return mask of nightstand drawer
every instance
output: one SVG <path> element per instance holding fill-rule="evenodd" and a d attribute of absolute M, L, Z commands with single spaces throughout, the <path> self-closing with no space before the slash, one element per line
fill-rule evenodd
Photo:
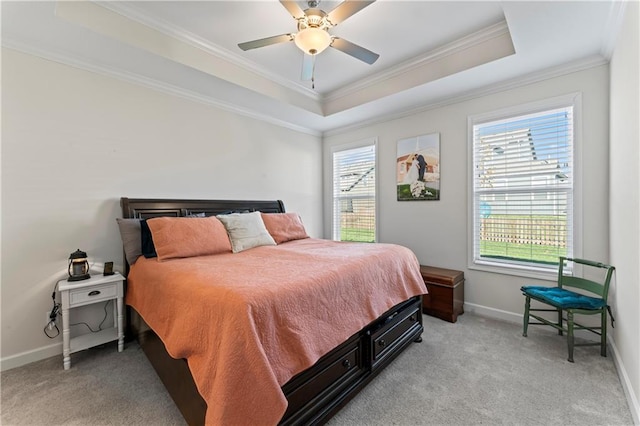
<path fill-rule="evenodd" d="M 117 287 L 118 283 L 109 283 L 111 284 L 100 285 L 87 288 L 83 288 L 70 291 L 70 307 L 78 306 L 89 303 L 94 303 L 103 300 L 109 300 L 117 297 Z"/>

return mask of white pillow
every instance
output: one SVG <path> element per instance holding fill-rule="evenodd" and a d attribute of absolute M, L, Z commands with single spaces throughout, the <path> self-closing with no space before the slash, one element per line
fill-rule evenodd
<path fill-rule="evenodd" d="M 224 224 L 230 239 L 233 253 L 237 253 L 254 247 L 277 244 L 268 232 L 265 226 L 260 212 L 253 212 L 251 213 L 234 213 L 226 215 L 218 215 L 217 218 Z"/>

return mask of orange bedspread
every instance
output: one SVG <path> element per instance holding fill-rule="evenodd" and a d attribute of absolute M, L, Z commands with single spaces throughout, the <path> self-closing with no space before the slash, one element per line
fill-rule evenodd
<path fill-rule="evenodd" d="M 281 388 L 290 378 L 314 364 L 318 359 L 398 303 L 427 291 L 419 271 L 419 264 L 413 252 L 404 247 L 388 244 L 343 243 L 316 239 L 303 239 L 274 246 L 258 247 L 242 252 L 164 261 L 140 258 L 129 272 L 126 300 L 158 334 L 173 357 L 186 359 L 200 393 L 208 404 L 206 423 L 211 425 L 277 424 L 286 410 L 287 402 Z"/>

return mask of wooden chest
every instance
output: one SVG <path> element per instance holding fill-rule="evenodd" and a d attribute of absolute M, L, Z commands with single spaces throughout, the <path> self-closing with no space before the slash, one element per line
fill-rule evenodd
<path fill-rule="evenodd" d="M 423 296 L 423 313 L 443 319 L 450 322 L 457 322 L 457 316 L 464 313 L 463 309 L 464 297 L 464 273 L 460 271 L 428 266 L 421 265 L 421 274 L 427 286 L 429 294 Z"/>

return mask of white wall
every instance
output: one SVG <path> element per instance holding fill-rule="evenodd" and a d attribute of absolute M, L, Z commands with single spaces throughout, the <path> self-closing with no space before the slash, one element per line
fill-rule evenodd
<path fill-rule="evenodd" d="M 64 277 L 69 254 L 79 248 L 87 252 L 91 262 L 115 261 L 117 270 L 122 268 L 122 249 L 115 218 L 121 215 L 119 200 L 121 196 L 138 197 L 249 199 L 283 199 L 287 210 L 299 212 L 311 236 L 322 236 L 321 138 L 297 132 L 99 75 L 3 48 L 2 53 L 2 271 L 1 324 L 3 369 L 61 352 L 61 337 L 50 341 L 43 333 L 45 313 L 51 306 L 51 293 L 57 279 Z"/>
<path fill-rule="evenodd" d="M 520 322 L 525 300 L 518 289 L 523 285 L 532 283 L 536 280 L 467 269 L 467 246 L 468 160 L 467 117 L 473 115 L 576 92 L 582 92 L 582 137 L 581 142 L 584 194 L 582 201 L 576 208 L 582 212 L 584 225 L 583 250 L 576 253 L 595 260 L 608 261 L 608 208 L 606 197 L 608 186 L 608 67 L 605 65 L 508 90 L 417 113 L 401 118 L 325 137 L 324 143 L 325 173 L 325 236 L 330 237 L 331 222 L 331 170 L 330 151 L 332 146 L 373 137 L 378 137 L 379 221 L 379 241 L 398 243 L 411 248 L 423 264 L 463 270 L 465 274 L 465 309 Z M 397 141 L 405 138 L 439 131 L 441 139 L 441 199 L 437 201 L 396 202 L 395 172 Z"/>
<path fill-rule="evenodd" d="M 640 223 L 640 91 L 640 8 L 638 2 L 628 2 L 626 8 L 624 20 L 610 65 L 610 240 L 611 262 L 616 268 L 615 280 L 616 285 L 610 299 L 616 313 L 616 327 L 612 330 L 621 368 L 626 374 L 622 381 L 628 394 L 636 424 L 640 424 Z"/>

